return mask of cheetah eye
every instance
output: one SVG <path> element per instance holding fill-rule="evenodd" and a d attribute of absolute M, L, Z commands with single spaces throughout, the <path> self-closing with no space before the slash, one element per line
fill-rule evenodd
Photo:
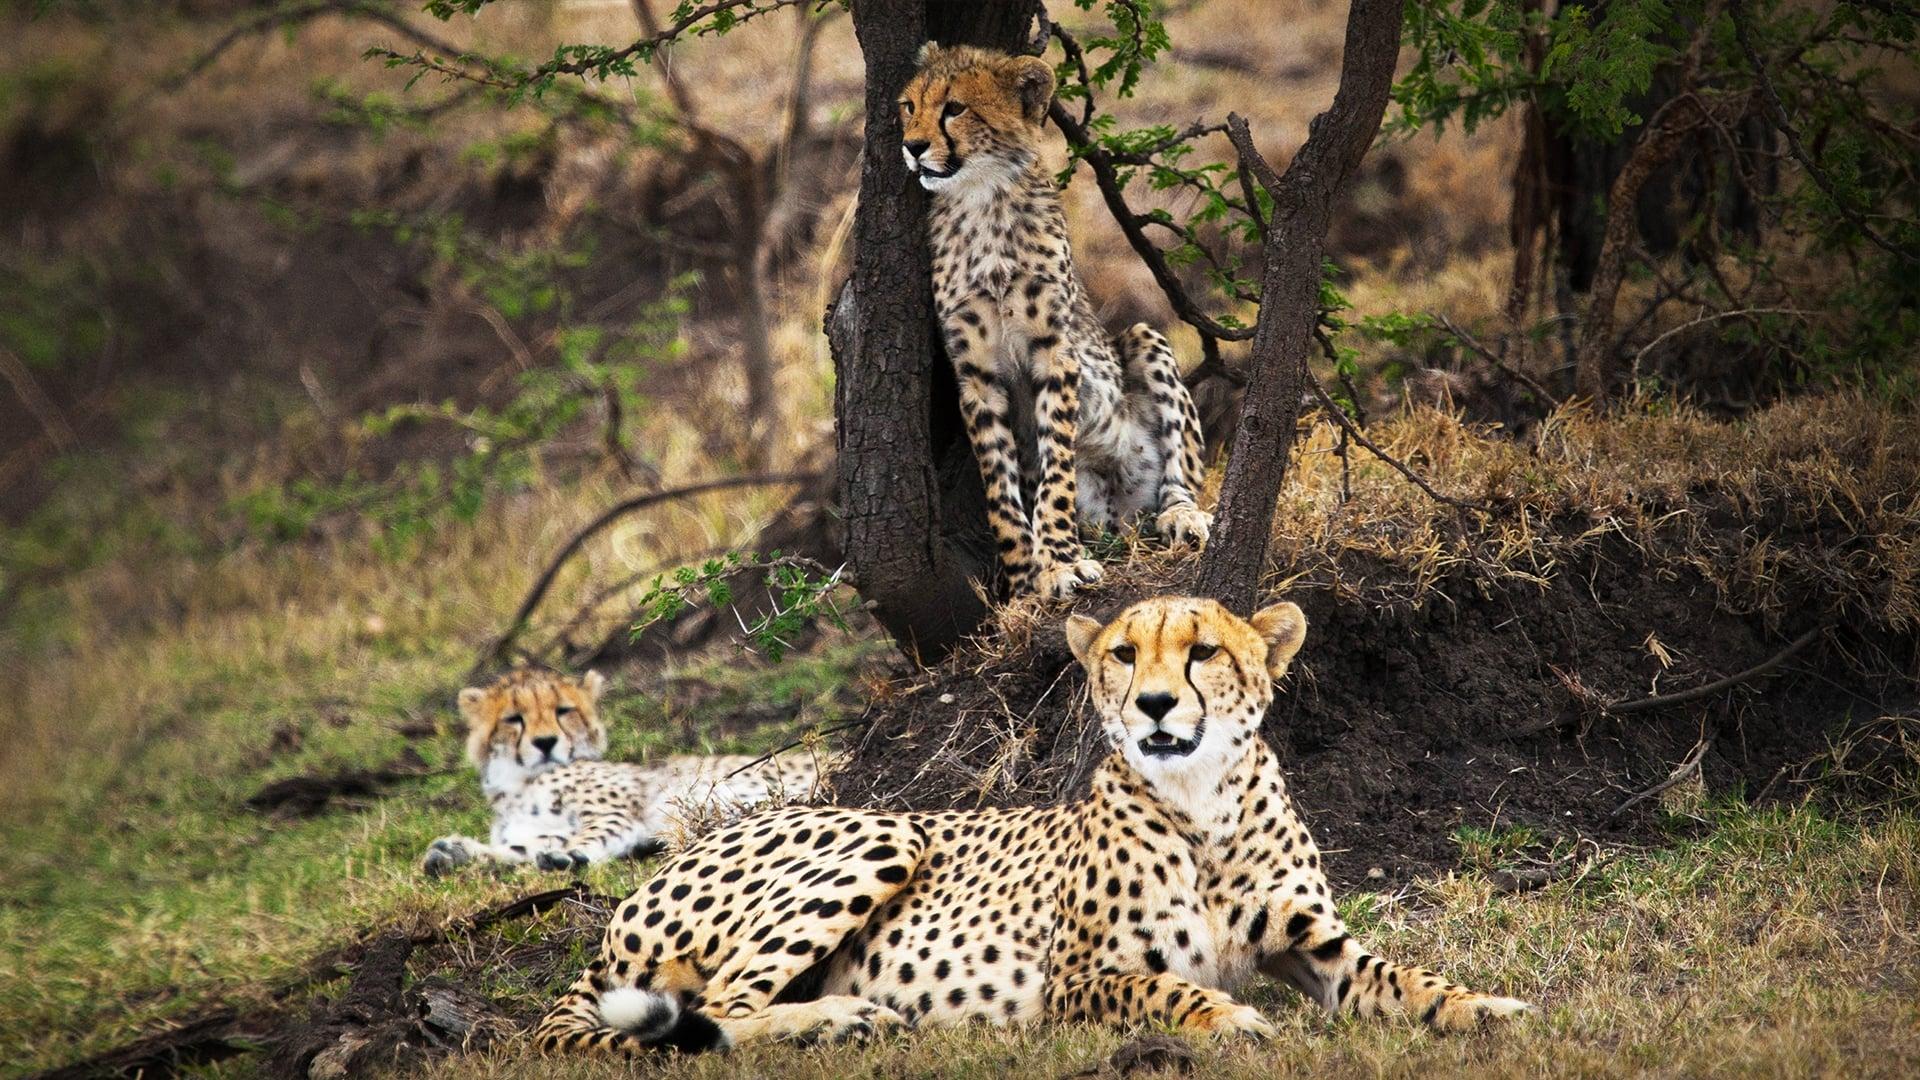
<path fill-rule="evenodd" d="M 967 106 L 961 103 L 953 101 L 949 101 L 945 105 L 942 113 L 943 119 L 948 119 L 956 117 L 960 115 L 966 111 Z"/>
<path fill-rule="evenodd" d="M 571 714 L 576 711 L 572 705 L 562 705 L 556 706 L 556 716 L 563 717 Z"/>
<path fill-rule="evenodd" d="M 1219 651 L 1217 646 L 1206 644 L 1196 644 L 1190 648 L 1189 657 L 1193 662 L 1203 662 L 1213 657 Z"/>
<path fill-rule="evenodd" d="M 898 103 L 901 110 L 907 115 L 912 115 L 914 111 L 914 106 L 912 102 L 908 100 L 903 100 Z"/>
<path fill-rule="evenodd" d="M 506 715 L 502 718 L 502 722 L 510 725 L 519 726 L 524 723 L 523 717 L 518 713 Z"/>
<path fill-rule="evenodd" d="M 1120 662 L 1127 665 L 1132 665 L 1136 658 L 1136 649 L 1130 645 L 1119 645 L 1112 650 L 1113 657 Z"/>

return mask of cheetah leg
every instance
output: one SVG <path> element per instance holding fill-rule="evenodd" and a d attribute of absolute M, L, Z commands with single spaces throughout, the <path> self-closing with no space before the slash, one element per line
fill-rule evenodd
<path fill-rule="evenodd" d="M 1157 504 L 1156 528 L 1171 545 L 1201 547 L 1208 541 L 1213 517 L 1197 507 L 1196 492 L 1203 476 L 1202 456 L 1204 448 L 1197 410 L 1181 377 L 1177 361 L 1165 337 L 1144 321 L 1129 328 L 1116 340 L 1131 397 L 1136 396 L 1133 412 L 1153 436 L 1162 466 Z"/>
<path fill-rule="evenodd" d="M 545 870 L 575 869 L 629 854 L 651 838 L 645 824 L 626 813 L 612 812 L 586 812 L 581 815 L 580 824 L 572 836 L 563 838 L 552 848 L 540 851 L 535 858 L 536 865 Z"/>
<path fill-rule="evenodd" d="M 684 1044 L 688 1049 L 717 1048 L 744 1041 L 787 1038 L 830 1041 L 905 1023 L 897 1013 L 861 999 L 830 997 L 810 1002 L 773 1004 L 779 994 L 860 928 L 910 881 L 928 841 L 911 825 L 836 836 L 818 814 L 802 812 L 801 819 L 735 842 L 759 844 L 752 859 L 736 864 L 762 877 L 740 885 L 731 900 L 715 905 L 716 889 L 691 872 L 703 860 L 714 860 L 720 839 L 708 838 L 626 900 L 604 934 L 600 955 L 534 1030 L 535 1043 L 544 1051 L 575 1050 L 634 1054 L 653 1046 Z"/>
<path fill-rule="evenodd" d="M 1035 500 L 1034 525 L 1039 571 L 1034 587 L 1043 597 L 1065 597 L 1097 583 L 1104 573 L 1097 561 L 1083 558 L 1078 531 L 1075 448 L 1078 422 L 1080 365 L 1078 354 L 1063 344 L 1061 323 L 1069 306 L 1066 297 L 1042 294 L 1035 307 L 1037 314 L 1028 320 L 1028 369 L 1034 390 L 1039 479 Z"/>
<path fill-rule="evenodd" d="M 544 835 L 513 843 L 489 843 L 454 833 L 434 840 L 423 856 L 421 868 L 428 877 L 438 877 L 472 863 L 522 864 L 539 858 L 561 846 L 565 838 L 552 835 Z"/>
<path fill-rule="evenodd" d="M 1332 1012 L 1346 1011 L 1362 1016 L 1402 1013 L 1418 1017 L 1423 1022 L 1443 1031 L 1470 1030 L 1486 1019 L 1528 1012 L 1532 1006 L 1516 999 L 1474 992 L 1423 968 L 1405 967 L 1372 955 L 1347 932 L 1341 919 L 1330 911 L 1317 915 L 1301 909 L 1288 916 L 1287 929 L 1293 943 L 1289 948 L 1261 959 L 1262 972 L 1291 984 Z"/>
<path fill-rule="evenodd" d="M 947 350 L 956 372 L 962 417 L 983 480 L 989 521 L 1014 593 L 1032 590 L 1036 571 L 1032 529 L 1024 509 L 1020 483 L 1020 469 L 1005 384 L 995 375 L 999 337 L 997 318 L 985 303 L 974 303 L 942 315 Z"/>
<path fill-rule="evenodd" d="M 1206 988 L 1171 974 L 1084 974 L 1061 977 L 1049 990 L 1047 998 L 1049 1020 L 1090 1021 L 1118 1025 L 1163 1023 L 1191 1032 L 1247 1035 L 1265 1039 L 1276 1032 L 1259 1011 L 1236 1001 L 1224 991 Z"/>

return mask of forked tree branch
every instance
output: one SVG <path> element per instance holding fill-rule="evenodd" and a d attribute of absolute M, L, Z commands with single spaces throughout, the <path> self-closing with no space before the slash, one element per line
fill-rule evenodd
<path fill-rule="evenodd" d="M 1403 0 L 1356 0 L 1349 11 L 1340 79 L 1332 105 L 1312 122 L 1307 139 L 1282 175 L 1259 153 L 1244 122 L 1229 118 L 1229 129 L 1244 168 L 1274 198 L 1262 248 L 1261 303 L 1249 355 L 1247 389 L 1216 512 L 1216 530 L 1200 561 L 1195 590 L 1244 613 L 1252 608 L 1264 576 L 1276 503 L 1295 439 L 1307 356 L 1319 318 L 1323 248 L 1336 196 L 1375 139 L 1388 100 L 1398 57 Z"/>

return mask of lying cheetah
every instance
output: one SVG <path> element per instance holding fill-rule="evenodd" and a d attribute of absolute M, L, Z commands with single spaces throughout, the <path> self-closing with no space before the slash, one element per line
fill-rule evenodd
<path fill-rule="evenodd" d="M 962 415 L 983 476 L 991 525 L 1014 589 L 1061 597 L 1102 577 L 1099 563 L 1081 557 L 1077 525 L 1119 530 L 1143 514 L 1153 514 L 1158 531 L 1175 544 L 1204 545 L 1212 518 L 1195 506 L 1203 446 L 1198 417 L 1166 338 L 1144 322 L 1109 340 L 1096 317 L 1073 261 L 1057 184 L 1039 156 L 1042 127 L 1055 87 L 1054 71 L 1040 58 L 929 44 L 899 102 L 906 165 L 932 195 L 929 222 L 935 304 L 959 385 Z"/>
<path fill-rule="evenodd" d="M 581 680 L 539 668 L 519 668 L 486 687 L 462 689 L 457 701 L 468 727 L 467 754 L 477 769 L 494 814 L 490 843 L 455 834 L 434 840 L 423 858 L 422 870 L 434 877 L 470 862 L 535 863 L 544 870 L 566 869 L 661 848 L 660 838 L 689 814 L 704 818 L 760 803 L 776 793 L 806 798 L 815 786 L 818 770 L 812 754 L 793 754 L 761 764 L 746 756 L 672 756 L 649 766 L 601 761 L 608 737 L 596 708 L 606 680 L 591 670 Z"/>
<path fill-rule="evenodd" d="M 1088 797 L 1067 806 L 939 813 L 804 809 L 765 810 L 698 841 L 617 908 L 596 959 L 535 1029 L 541 1048 L 639 1052 L 652 1044 L 715 1049 L 755 1039 L 841 1037 L 899 1024 L 1085 1020 L 1266 1036 L 1274 1030 L 1259 1012 L 1228 995 L 1258 971 L 1284 981 L 1330 1010 L 1407 1014 L 1449 1031 L 1528 1009 L 1522 1001 L 1472 992 L 1429 971 L 1379 959 L 1348 934 L 1334 907 L 1317 848 L 1294 809 L 1275 757 L 1258 732 L 1274 688 L 1305 637 L 1306 619 L 1296 605 L 1282 602 L 1243 622 L 1212 601 L 1163 597 L 1134 605 L 1106 627 L 1078 615 L 1066 625 L 1069 646 L 1088 672 L 1092 699 L 1116 748 L 1096 771 Z"/>

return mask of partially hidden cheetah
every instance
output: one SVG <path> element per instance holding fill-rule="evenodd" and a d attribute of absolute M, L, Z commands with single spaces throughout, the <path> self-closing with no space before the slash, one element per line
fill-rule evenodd
<path fill-rule="evenodd" d="M 540 1048 L 638 1053 L 653 1045 L 716 1049 L 751 1040 L 837 1038 L 903 1024 L 1085 1020 L 1266 1036 L 1274 1030 L 1259 1012 L 1228 995 L 1259 972 L 1284 981 L 1331 1011 L 1404 1014 L 1449 1031 L 1529 1009 L 1522 1001 L 1473 992 L 1432 972 L 1379 958 L 1349 935 L 1334 906 L 1318 851 L 1293 806 L 1275 757 L 1258 732 L 1274 688 L 1305 637 L 1306 618 L 1292 602 L 1269 607 L 1246 622 L 1209 600 L 1162 598 L 1135 604 L 1107 626 L 1077 615 L 1067 625 L 1068 644 L 1089 675 L 1091 698 L 1115 747 L 1097 770 L 1087 797 L 1066 806 L 922 813 L 787 808 L 760 812 L 698 840 L 617 907 L 596 958 L 535 1029 Z"/>
<path fill-rule="evenodd" d="M 959 384 L 961 412 L 983 477 L 991 526 L 1013 589 L 1062 597 L 1101 578 L 1100 564 L 1082 557 L 1078 527 L 1119 530 L 1144 514 L 1152 516 L 1159 533 L 1176 545 L 1204 545 L 1212 519 L 1195 504 L 1204 450 L 1198 417 L 1166 338 L 1143 322 L 1110 339 L 1097 319 L 1075 267 L 1055 178 L 1040 160 L 1042 125 L 1055 89 L 1054 71 L 1042 59 L 930 44 L 920 54 L 920 68 L 899 99 L 906 165 L 932 195 L 929 222 L 935 307 Z"/>
<path fill-rule="evenodd" d="M 466 748 L 494 813 L 490 842 L 453 834 L 433 841 L 423 858 L 422 870 L 434 877 L 470 862 L 534 863 L 544 870 L 564 869 L 662 849 L 664 838 L 686 819 L 705 824 L 716 815 L 733 815 L 777 795 L 800 800 L 812 796 L 819 768 L 812 753 L 800 752 L 765 761 L 738 755 L 674 756 L 647 765 L 602 761 L 608 737 L 597 708 L 606 680 L 591 670 L 580 679 L 532 666 L 505 674 L 487 687 L 462 689 L 457 701 L 468 730 Z"/>

